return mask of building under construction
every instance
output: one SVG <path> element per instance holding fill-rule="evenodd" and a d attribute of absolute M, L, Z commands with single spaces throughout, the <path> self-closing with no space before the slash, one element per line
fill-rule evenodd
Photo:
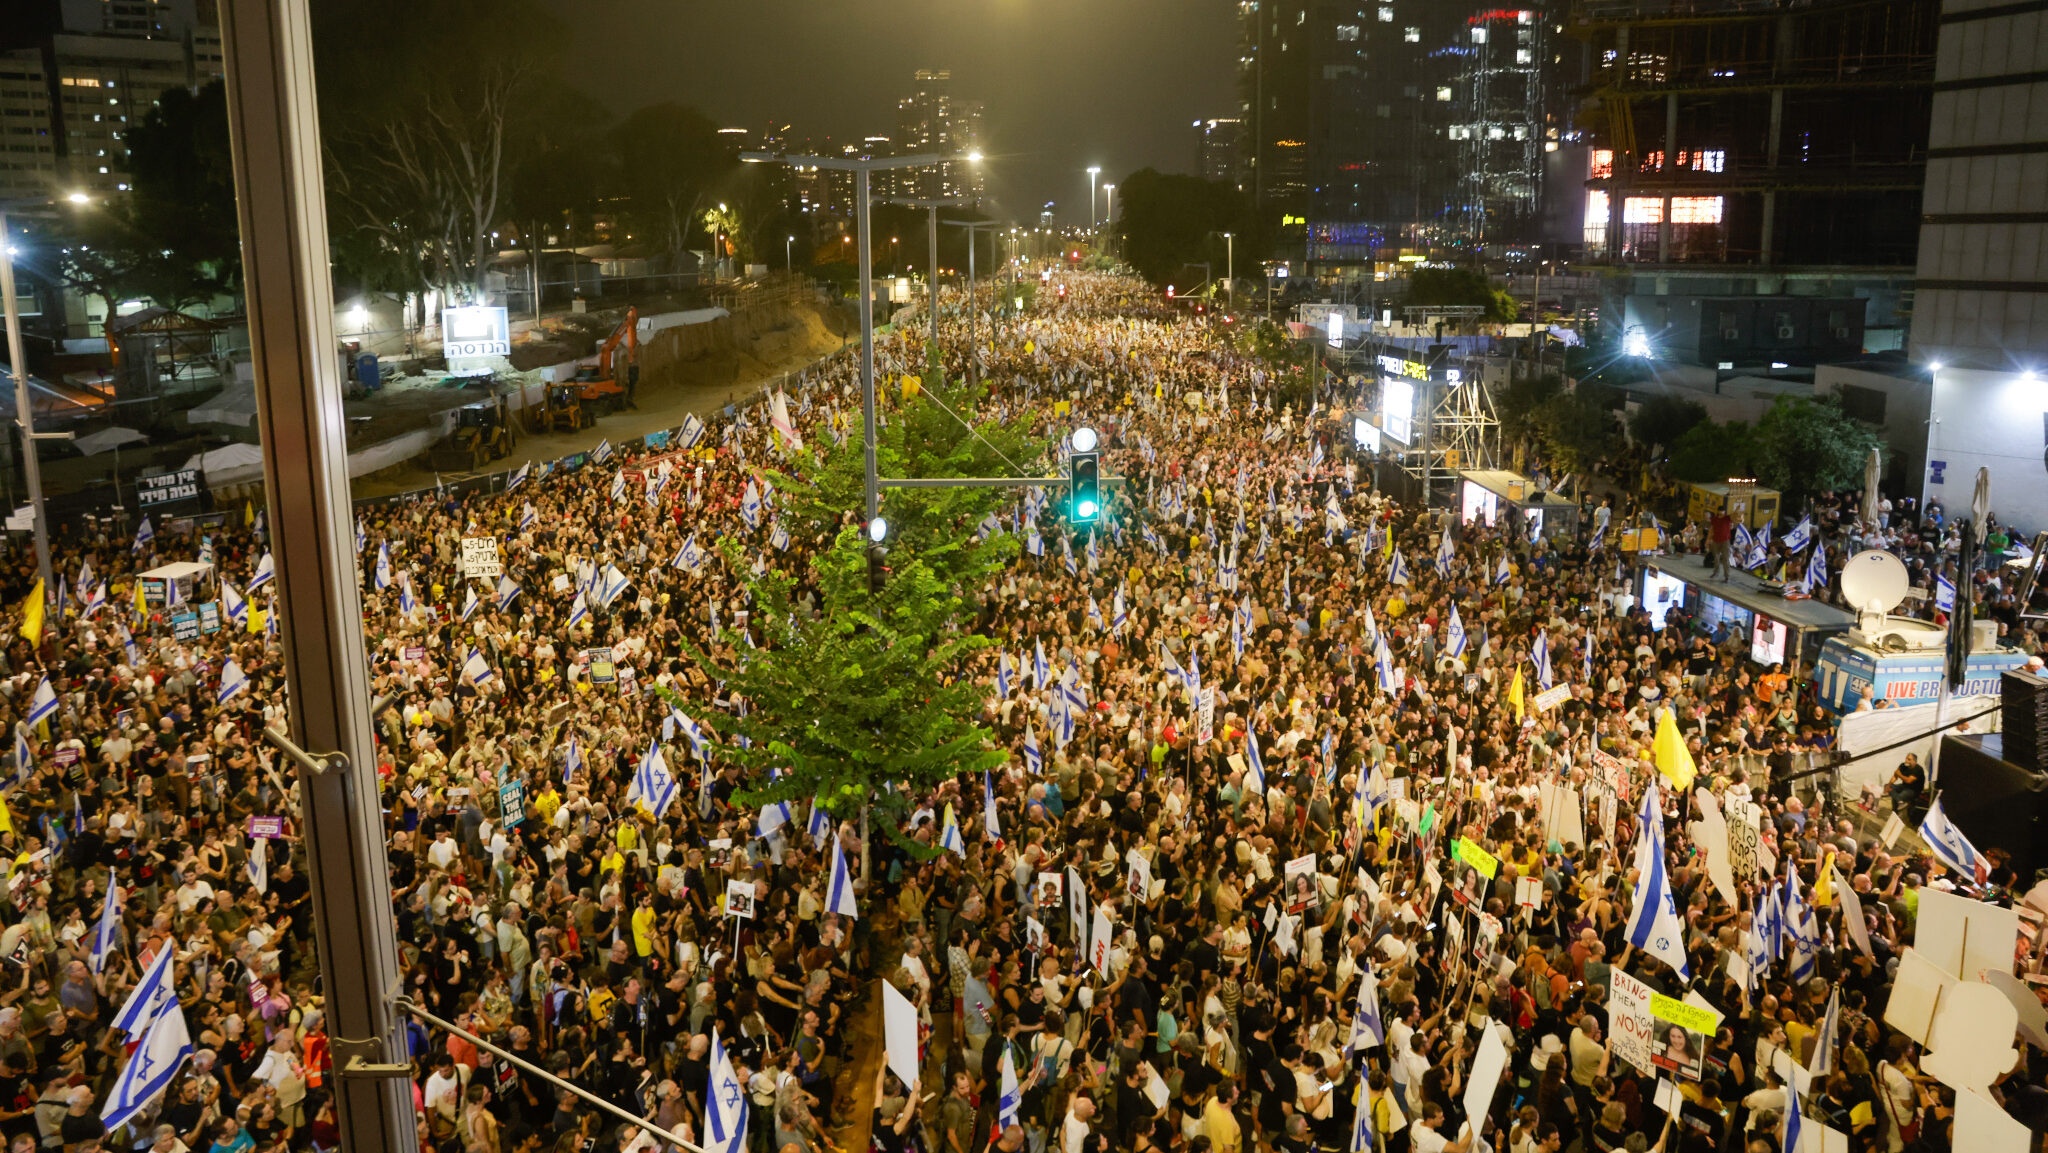
<path fill-rule="evenodd" d="M 1621 322 L 1631 344 L 1663 354 L 1662 337 L 1673 330 L 1704 334 L 1671 357 L 1712 366 L 1763 362 L 1811 363 L 1819 354 L 1789 310 L 1757 307 L 1753 298 L 1787 296 L 1865 301 L 1864 315 L 1814 329 L 1839 343 L 1846 328 L 1867 348 L 1896 347 L 1910 301 L 1932 97 L 1940 0 L 1578 0 L 1567 27 L 1588 49 L 1590 81 L 1581 120 L 1592 136 L 1584 241 L 1587 260 L 1612 266 L 1602 319 Z"/>

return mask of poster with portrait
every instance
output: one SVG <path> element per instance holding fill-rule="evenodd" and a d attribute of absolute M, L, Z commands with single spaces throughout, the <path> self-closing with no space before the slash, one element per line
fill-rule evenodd
<path fill-rule="evenodd" d="M 1036 906 L 1041 909 L 1058 909 L 1063 904 L 1064 884 L 1064 874 L 1056 872 L 1040 872 L 1036 874 L 1035 899 Z"/>
<path fill-rule="evenodd" d="M 1656 1023 L 1649 1010 L 1653 992 L 1648 986 L 1617 967 L 1611 972 L 1612 990 L 1608 1005 L 1607 1029 L 1614 1055 L 1645 1074 L 1653 1073 L 1652 1040 Z"/>
<path fill-rule="evenodd" d="M 1711 1009 L 1653 992 L 1650 998 L 1650 1011 L 1653 1023 L 1651 1062 L 1656 1069 L 1682 1079 L 1700 1080 L 1704 1066 L 1707 1046 L 1718 1026 L 1718 1014 Z"/>
<path fill-rule="evenodd" d="M 1285 864 L 1283 874 L 1285 909 L 1288 913 L 1300 913 L 1318 908 L 1321 902 L 1319 885 L 1317 881 L 1315 857 L 1311 854 L 1291 859 Z"/>
<path fill-rule="evenodd" d="M 1478 919 L 1478 926 L 1474 936 L 1472 955 L 1475 961 L 1484 963 L 1495 950 L 1500 940 L 1503 929 L 1502 922 L 1492 914 L 1481 913 Z"/>
<path fill-rule="evenodd" d="M 1128 851 L 1126 858 L 1127 868 L 1126 891 L 1134 903 L 1142 905 L 1148 901 L 1152 886 L 1149 863 L 1142 853 L 1134 848 Z"/>
<path fill-rule="evenodd" d="M 752 919 L 755 915 L 755 890 L 752 881 L 728 880 L 726 884 L 725 903 L 725 916 Z"/>

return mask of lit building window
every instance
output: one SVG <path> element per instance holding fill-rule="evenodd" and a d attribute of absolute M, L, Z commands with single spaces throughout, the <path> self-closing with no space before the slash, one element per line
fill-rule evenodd
<path fill-rule="evenodd" d="M 1589 177 L 1593 179 L 1602 179 L 1611 178 L 1613 174 L 1613 153 L 1610 149 L 1592 150 Z M 1595 194 L 1603 197 L 1605 197 L 1605 192 Z"/>
<path fill-rule="evenodd" d="M 1487 30 L 1482 27 L 1476 27 L 1471 29 L 1470 36 L 1472 44 L 1484 44 L 1487 40 Z"/>
<path fill-rule="evenodd" d="M 1336 30 L 1336 39 L 1340 41 L 1356 41 L 1360 39 L 1361 30 L 1359 25 L 1337 25 Z"/>
<path fill-rule="evenodd" d="M 1531 50 L 1524 48 L 1516 50 L 1516 60 L 1518 64 L 1530 64 L 1533 58 Z"/>
<path fill-rule="evenodd" d="M 1419 43 L 1421 38 L 1419 28 L 1410 26 L 1404 29 L 1403 38 L 1405 42 L 1412 43 Z"/>
<path fill-rule="evenodd" d="M 1378 9 L 1378 18 L 1380 22 L 1387 23 L 1393 23 L 1395 19 L 1395 8 L 1391 5 L 1381 5 Z"/>
<path fill-rule="evenodd" d="M 1718 196 L 1672 197 L 1671 223 L 1676 224 L 1720 224 L 1723 219 L 1723 198 Z M 1624 204 L 1623 221 L 1628 224 L 1659 224 L 1663 222 L 1663 199 L 1654 197 L 1628 197 Z"/>
<path fill-rule="evenodd" d="M 1452 100 L 1452 89 L 1446 86 L 1436 88 L 1436 99 L 1440 102 L 1448 102 Z"/>

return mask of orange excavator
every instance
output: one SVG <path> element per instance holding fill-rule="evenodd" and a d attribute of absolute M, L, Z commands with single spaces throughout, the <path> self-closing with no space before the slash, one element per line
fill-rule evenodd
<path fill-rule="evenodd" d="M 599 349 L 595 366 L 581 367 L 573 381 L 580 404 L 587 410 L 615 412 L 632 402 L 639 375 L 637 325 L 637 307 L 629 307 L 624 319 Z M 620 357 L 621 345 L 624 349 L 623 364 Z"/>

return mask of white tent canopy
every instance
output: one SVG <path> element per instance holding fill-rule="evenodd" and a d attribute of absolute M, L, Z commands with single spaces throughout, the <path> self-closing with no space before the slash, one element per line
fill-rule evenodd
<path fill-rule="evenodd" d="M 218 488 L 233 484 L 261 480 L 263 473 L 263 454 L 258 445 L 236 443 L 205 451 L 188 459 L 182 467 L 202 470 L 209 487 Z"/>
<path fill-rule="evenodd" d="M 237 383 L 230 385 L 214 396 L 187 412 L 188 424 L 216 423 L 244 427 L 252 427 L 258 417 L 254 383 Z"/>
<path fill-rule="evenodd" d="M 72 443 L 80 452 L 89 457 L 133 443 L 147 441 L 147 435 L 137 430 L 120 426 L 112 426 L 76 438 Z"/>

